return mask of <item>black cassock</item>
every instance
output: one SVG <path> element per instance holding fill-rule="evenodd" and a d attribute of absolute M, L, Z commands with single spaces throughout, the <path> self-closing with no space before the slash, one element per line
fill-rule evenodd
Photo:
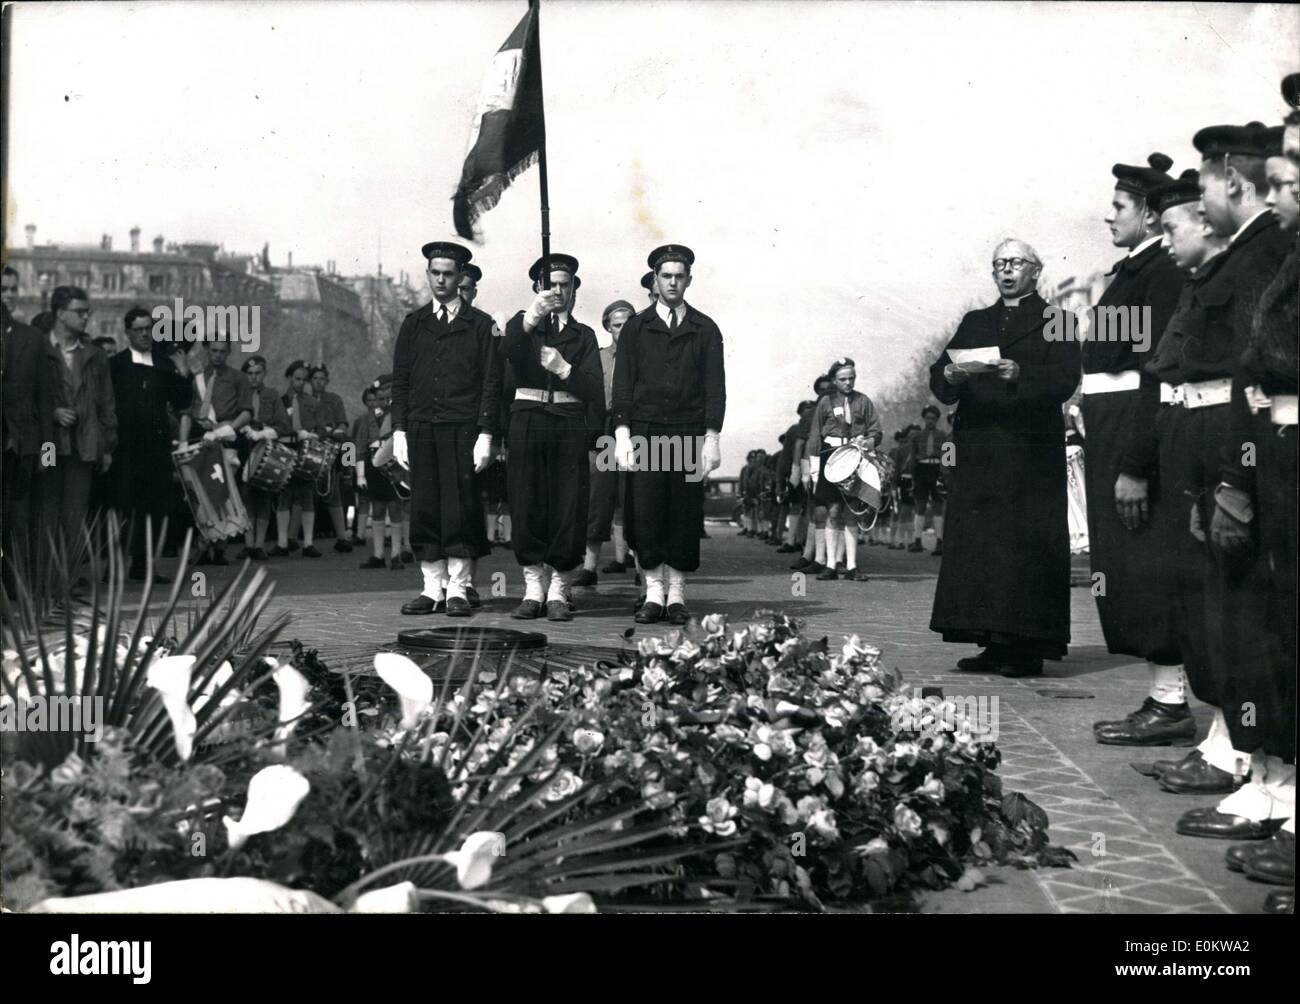
<path fill-rule="evenodd" d="M 1080 369 L 1078 345 L 1047 330 L 1049 306 L 1039 295 L 1030 293 L 1014 308 L 1000 303 L 965 315 L 950 343 L 930 369 L 930 387 L 940 402 L 958 405 L 953 432 L 954 462 L 944 470 L 948 489 L 943 556 L 930 627 L 950 642 L 1010 645 L 1025 655 L 1059 660 L 1069 642 L 1070 565 L 1067 510 L 1064 422 L 1061 406 L 1078 385 Z M 1017 380 L 1008 383 L 994 374 L 973 375 L 962 385 L 949 385 L 942 374 L 952 350 L 996 347 L 998 356 L 1016 361 L 1020 368 Z M 1066 330 L 1057 310 L 1056 334 Z"/>
<path fill-rule="evenodd" d="M 143 563 L 145 540 L 144 517 L 152 520 L 155 547 L 159 540 L 159 528 L 163 518 L 171 516 L 175 510 L 177 490 L 174 485 L 171 457 L 171 423 L 168 406 L 178 413 L 189 406 L 192 398 L 191 381 L 179 374 L 171 361 L 160 353 L 152 353 L 153 367 L 135 363 L 128 347 L 110 358 L 109 369 L 114 393 L 119 426 L 118 444 L 109 473 L 112 489 L 112 505 L 121 515 L 132 514 L 132 559 L 135 564 Z"/>

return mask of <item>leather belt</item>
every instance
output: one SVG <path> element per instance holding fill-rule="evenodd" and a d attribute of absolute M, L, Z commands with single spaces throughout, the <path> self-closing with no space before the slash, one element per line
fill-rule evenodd
<path fill-rule="evenodd" d="M 1256 386 L 1245 387 L 1244 394 L 1252 413 L 1257 413 L 1264 408 L 1268 408 L 1272 424 L 1284 426 L 1300 425 L 1300 396 L 1294 395 L 1278 394 L 1270 396 L 1265 394 Z"/>
<path fill-rule="evenodd" d="M 1175 385 L 1162 383 L 1160 401 L 1165 404 L 1179 405 L 1191 409 L 1227 404 L 1231 397 L 1231 378 L 1221 378 L 1213 380 Z"/>
<path fill-rule="evenodd" d="M 918 458 L 917 462 L 923 464 L 930 464 L 932 465 L 941 463 L 941 458 Z"/>
<path fill-rule="evenodd" d="M 1097 373 L 1084 373 L 1082 380 L 1082 391 L 1084 395 L 1092 395 L 1137 390 L 1140 385 L 1140 372 L 1135 369 L 1118 373 L 1101 372 Z"/>
<path fill-rule="evenodd" d="M 843 437 L 827 436 L 823 436 L 822 441 L 824 446 L 839 447 L 844 445 L 849 441 Z"/>
<path fill-rule="evenodd" d="M 581 404 L 581 399 L 574 394 L 564 391 L 546 391 L 535 388 L 517 388 L 515 392 L 515 400 L 522 400 L 540 402 L 546 404 Z"/>

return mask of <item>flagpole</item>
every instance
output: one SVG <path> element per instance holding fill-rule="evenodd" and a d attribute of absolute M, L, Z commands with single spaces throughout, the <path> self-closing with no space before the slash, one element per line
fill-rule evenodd
<path fill-rule="evenodd" d="M 542 255 L 543 259 L 550 256 L 550 239 L 549 202 L 543 80 L 541 54 L 540 29 L 540 0 L 529 0 L 531 6 L 535 8 L 534 23 L 537 45 L 537 65 L 538 89 L 542 112 L 542 134 L 538 159 Z M 544 268 L 542 272 L 543 288 L 550 289 L 549 270 Z"/>

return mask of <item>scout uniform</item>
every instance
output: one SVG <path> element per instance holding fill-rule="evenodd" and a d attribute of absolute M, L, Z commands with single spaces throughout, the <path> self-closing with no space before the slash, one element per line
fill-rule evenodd
<path fill-rule="evenodd" d="M 575 320 L 567 311 L 547 316 L 532 332 L 524 328 L 525 312 L 519 312 L 507 323 L 504 344 L 510 382 L 514 388 L 510 414 L 508 476 L 512 525 L 512 544 L 526 580 L 526 596 L 511 617 L 529 619 L 539 616 L 544 601 L 549 620 L 568 620 L 573 617 L 567 601 L 566 576 L 582 563 L 586 540 L 590 477 L 588 454 L 587 407 L 604 401 L 604 386 L 599 345 L 591 328 Z M 555 254 L 536 260 L 528 274 L 535 284 L 553 271 L 565 271 L 576 280 L 578 261 L 570 255 Z M 539 360 L 543 346 L 556 350 L 564 362 L 563 376 L 546 369 Z"/>
<path fill-rule="evenodd" d="M 263 561 L 268 556 L 263 548 L 264 535 L 277 503 L 277 495 L 252 487 L 247 480 L 249 471 L 246 465 L 240 484 L 245 496 L 245 505 L 253 524 L 246 539 L 250 541 L 243 556 Z M 291 436 L 292 428 L 289 417 L 280 396 L 271 388 L 264 384 L 260 389 L 250 389 L 251 421 L 243 428 L 252 432 L 262 432 L 272 428 L 278 441 Z M 252 437 L 244 436 L 245 442 L 252 444 Z M 248 452 L 250 456 L 254 447 L 250 446 Z"/>
<path fill-rule="evenodd" d="M 474 453 L 483 439 L 489 452 L 498 417 L 501 370 L 492 318 L 456 297 L 446 303 L 430 302 L 407 316 L 397 336 L 394 354 L 392 415 L 394 432 L 407 438 L 411 476 L 411 543 L 425 579 L 423 594 L 403 606 L 402 613 L 425 614 L 439 611 L 445 589 L 447 614 L 468 615 L 469 562 L 488 553 L 480 489 L 475 471 Z M 469 263 L 471 251 L 454 243 L 432 242 L 422 249 L 425 259 L 451 259 L 461 267 Z"/>
<path fill-rule="evenodd" d="M 212 431 L 225 424 L 232 423 L 245 413 L 252 415 L 252 390 L 247 378 L 243 373 L 227 365 L 216 367 L 209 365 L 193 376 L 194 386 L 190 416 L 201 431 L 198 437 L 191 431 L 191 439 L 200 438 L 202 432 Z M 226 564 L 224 544 L 214 543 L 207 549 L 214 564 Z M 233 464 L 239 450 L 223 445 L 223 449 Z"/>
<path fill-rule="evenodd" d="M 320 552 L 314 547 L 315 501 L 315 482 L 292 478 L 276 500 L 278 544 L 271 552 L 271 556 L 287 556 L 290 552 L 289 526 L 292 511 L 297 510 L 301 517 L 304 541 L 302 553 L 304 557 L 319 558 Z M 300 453 L 304 443 L 318 436 L 321 425 L 318 400 L 305 390 L 295 393 L 292 383 L 293 374 L 300 369 L 307 370 L 305 363 L 298 361 L 286 368 L 285 376 L 290 382 L 280 400 L 289 424 L 289 431 L 285 443 Z"/>
<path fill-rule="evenodd" d="M 674 309 L 659 301 L 629 319 L 623 328 L 614 378 L 613 421 L 617 436 L 642 437 L 639 441 L 652 447 L 656 440 L 681 444 L 680 456 L 698 456 L 705 432 L 720 433 L 725 414 L 726 388 L 722 335 L 714 321 L 682 300 Z M 647 600 L 636 616 L 641 624 L 658 620 L 663 613 L 665 577 L 668 585 L 668 618 L 684 625 L 690 617 L 684 602 L 685 573 L 698 569 L 703 512 L 704 472 L 641 470 L 628 471 L 624 510 L 628 545 L 635 551 L 646 578 Z M 681 245 L 664 245 L 651 253 L 648 260 L 653 274 L 667 262 L 680 262 L 690 269 L 695 254 Z"/>
<path fill-rule="evenodd" d="M 925 511 L 932 499 L 935 511 L 934 522 L 936 538 L 935 555 L 942 556 L 943 502 L 940 492 L 944 446 L 951 438 L 936 425 L 934 429 L 916 428 L 906 440 L 903 455 L 903 469 L 911 476 L 915 504 L 914 529 L 915 537 L 908 550 L 915 553 L 923 550 L 920 538 L 924 531 Z M 940 410 L 931 405 L 922 410 L 922 419 L 933 413 L 937 421 L 940 416 Z"/>
<path fill-rule="evenodd" d="M 1151 689 L 1141 709 L 1123 722 L 1096 723 L 1098 741 L 1107 745 L 1137 745 L 1194 737 L 1196 727 L 1186 700 L 1181 650 L 1167 608 L 1177 572 L 1169 560 L 1178 540 L 1186 531 L 1186 515 L 1178 495 L 1166 498 L 1159 474 L 1155 419 L 1159 404 L 1159 381 L 1140 369 L 1146 356 L 1134 340 L 1134 325 L 1144 327 L 1147 353 L 1157 349 L 1179 297 L 1184 278 L 1155 235 L 1140 242 L 1109 273 L 1111 280 L 1094 310 L 1094 330 L 1083 344 L 1082 417 L 1087 431 L 1085 492 L 1091 571 L 1106 588 L 1094 594 L 1108 652 L 1147 659 Z M 1173 162 L 1161 154 L 1151 154 L 1148 166 L 1114 165 L 1115 188 L 1141 203 L 1140 212 L 1150 208 L 1150 191 L 1173 180 L 1166 172 Z M 1131 530 L 1125 526 L 1115 506 L 1116 482 L 1121 475 L 1146 482 L 1148 519 Z"/>
<path fill-rule="evenodd" d="M 345 502 L 350 501 L 344 497 L 344 478 L 350 481 L 346 492 L 353 502 L 350 472 L 343 464 L 340 455 L 329 478 L 330 491 L 322 500 L 330 515 L 336 534 L 334 550 L 341 553 L 351 552 L 352 547 L 349 541 L 344 513 Z M 345 405 L 340 396 L 327 390 L 322 390 L 317 397 L 321 424 L 321 436 L 337 444 L 347 443 L 348 427 Z M 323 372 L 328 380 L 328 370 L 323 366 L 312 367 L 312 373 Z"/>

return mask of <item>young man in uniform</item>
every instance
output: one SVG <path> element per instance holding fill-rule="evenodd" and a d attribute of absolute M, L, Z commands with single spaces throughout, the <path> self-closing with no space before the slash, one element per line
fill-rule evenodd
<path fill-rule="evenodd" d="M 535 619 L 544 608 L 548 621 L 572 620 L 566 578 L 582 561 L 587 528 L 589 477 L 587 409 L 605 401 L 600 351 L 593 331 L 570 315 L 579 261 L 569 255 L 555 253 L 537 260 L 528 273 L 537 296 L 531 305 L 507 322 L 504 347 L 514 392 L 509 431 L 509 476 L 513 546 L 525 579 L 525 597 L 511 616 L 517 619 Z"/>
<path fill-rule="evenodd" d="M 393 443 L 395 460 L 411 471 L 411 542 L 424 582 L 421 594 L 401 607 L 403 614 L 420 615 L 444 611 L 450 616 L 467 616 L 472 612 L 467 597 L 472 561 L 489 553 L 477 475 L 490 464 L 499 403 L 501 369 L 492 317 L 463 302 L 458 287 L 463 270 L 472 257 L 470 250 L 453 242 L 431 242 L 422 248 L 433 300 L 405 318 L 395 345 L 393 375 Z"/>
<path fill-rule="evenodd" d="M 948 436 L 938 429 L 939 408 L 928 404 L 921 412 L 924 427 L 913 431 L 906 441 L 906 454 L 903 461 L 903 470 L 911 476 L 915 513 L 913 519 L 914 538 L 907 550 L 914 553 L 922 551 L 921 538 L 924 532 L 927 509 L 933 504 L 933 523 L 936 539 L 934 555 L 941 556 L 943 531 L 942 503 L 937 494 L 943 460 L 944 446 L 949 440 Z"/>
<path fill-rule="evenodd" d="M 788 567 L 792 570 L 814 575 L 825 569 L 826 553 L 826 542 L 824 533 L 818 531 L 811 523 L 816 504 L 807 485 L 810 481 L 814 466 L 820 462 L 817 456 L 809 453 L 809 438 L 814 412 L 818 402 L 834 388 L 834 379 L 823 373 L 815 379 L 813 386 L 815 396 L 811 407 L 802 416 L 800 424 L 800 437 L 803 443 L 798 469 L 800 483 L 802 487 L 803 509 L 802 523 L 805 529 L 804 545 L 801 557 Z"/>
<path fill-rule="evenodd" d="M 253 355 L 240 367 L 250 383 L 252 419 L 241 429 L 241 436 L 248 445 L 246 463 L 251 456 L 252 449 L 262 442 L 270 442 L 291 435 L 292 427 L 288 414 L 279 395 L 265 385 L 267 362 L 261 355 Z M 241 486 L 251 525 L 245 536 L 245 549 L 237 556 L 241 559 L 266 560 L 269 556 L 263 547 L 272 514 L 276 506 L 276 495 L 254 488 L 241 476 Z"/>
<path fill-rule="evenodd" d="M 826 566 L 817 576 L 817 580 L 832 581 L 841 577 L 856 581 L 868 581 L 868 573 L 857 568 L 857 528 L 851 516 L 845 521 L 846 505 L 838 487 L 825 477 L 825 463 L 836 449 L 855 441 L 862 442 L 868 450 L 874 450 L 884 436 L 873 402 L 866 395 L 855 390 L 856 366 L 852 359 L 843 356 L 833 364 L 828 374 L 833 378 L 834 389 L 819 401 L 814 411 L 808 440 L 809 456 L 817 458 L 817 474 L 811 474 L 807 483 L 815 506 L 814 515 L 816 531 L 824 535 L 826 542 Z M 843 573 L 838 569 L 841 543 L 845 560 Z"/>
<path fill-rule="evenodd" d="M 322 437 L 342 447 L 348 440 L 349 431 L 344 403 L 339 395 L 327 390 L 330 377 L 326 365 L 319 364 L 311 368 L 310 377 L 311 389 L 318 402 Z M 342 480 L 347 472 L 339 460 L 330 475 L 330 493 L 324 500 L 336 537 L 334 550 L 339 553 L 346 553 L 352 550 L 348 537 L 343 501 Z"/>
<path fill-rule="evenodd" d="M 302 556 L 309 558 L 321 558 L 321 552 L 314 546 L 315 506 L 315 482 L 292 478 L 277 499 L 275 508 L 278 544 L 269 553 L 271 557 L 287 557 L 297 541 L 291 537 L 292 522 L 300 522 L 303 536 Z M 280 400 L 289 422 L 289 434 L 283 439 L 299 453 L 304 444 L 319 438 L 319 401 L 307 391 L 309 368 L 305 362 L 297 360 L 286 367 L 287 390 Z"/>
<path fill-rule="evenodd" d="M 1177 305 L 1184 277 L 1162 247 L 1159 215 L 1150 202 L 1151 191 L 1174 180 L 1166 173 L 1173 162 L 1164 154 L 1152 153 L 1146 166 L 1115 164 L 1111 207 L 1105 218 L 1114 245 L 1128 252 L 1111 270 L 1112 279 L 1093 310 L 1092 330 L 1081 348 L 1083 365 L 1081 412 L 1086 433 L 1086 505 L 1091 573 L 1103 588 L 1093 590 L 1108 651 L 1146 660 L 1150 689 L 1141 707 L 1123 721 L 1095 724 L 1097 742 L 1110 745 L 1161 745 L 1194 737 L 1196 727 L 1186 700 L 1186 684 L 1179 640 L 1168 611 L 1178 574 L 1171 559 L 1187 525 L 1180 496 L 1167 494 L 1158 476 L 1158 446 L 1154 423 L 1159 406 L 1159 382 L 1140 368 L 1159 344 Z"/>
<path fill-rule="evenodd" d="M 725 413 L 726 389 L 722 336 L 714 321 L 685 302 L 695 253 L 681 245 L 662 245 L 648 257 L 658 298 L 655 304 L 628 320 L 623 330 L 614 382 L 613 422 L 619 466 L 628 472 L 624 522 L 630 546 L 635 549 L 646 581 L 646 601 L 635 616 L 638 623 L 655 623 L 666 613 L 671 623 L 686 624 L 691 616 L 685 604 L 685 575 L 698 569 L 703 513 L 704 476 L 720 465 L 719 437 Z M 642 470 L 636 463 L 633 435 L 642 443 L 667 442 L 680 447 L 669 450 L 684 462 L 688 456 L 696 459 L 696 470 Z"/>

